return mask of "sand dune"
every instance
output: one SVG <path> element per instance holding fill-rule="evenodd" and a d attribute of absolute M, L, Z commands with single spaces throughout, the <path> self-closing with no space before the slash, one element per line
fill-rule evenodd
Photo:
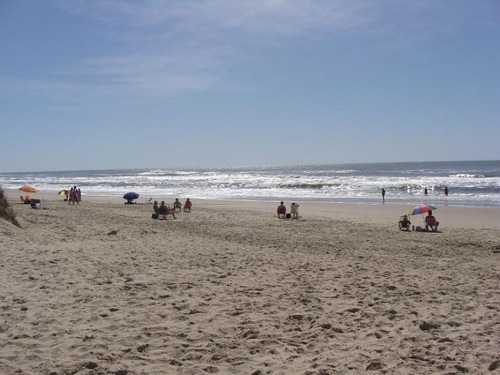
<path fill-rule="evenodd" d="M 494 210 L 443 208 L 435 212 L 442 223 L 442 233 L 398 232 L 396 219 L 405 209 L 397 206 L 371 207 L 302 203 L 299 220 L 280 220 L 275 217 L 275 203 L 195 201 L 192 213 L 179 213 L 177 220 L 151 220 L 151 205 L 126 205 L 114 198 L 87 198 L 77 208 L 46 195 L 50 209 L 33 210 L 15 201 L 15 191 L 11 197 L 23 230 L 0 220 L 0 374 L 338 374 L 423 374 L 500 373 L 500 254 L 492 252 L 500 245 L 500 211 Z"/>

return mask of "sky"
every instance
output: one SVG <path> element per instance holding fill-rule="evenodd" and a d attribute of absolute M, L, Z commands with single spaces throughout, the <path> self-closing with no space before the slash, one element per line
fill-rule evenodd
<path fill-rule="evenodd" d="M 136 168 L 215 167 L 372 162 L 471 160 L 500 160 L 500 0 L 489 0 L 133 0 L 0 0 L 0 172 Z"/>

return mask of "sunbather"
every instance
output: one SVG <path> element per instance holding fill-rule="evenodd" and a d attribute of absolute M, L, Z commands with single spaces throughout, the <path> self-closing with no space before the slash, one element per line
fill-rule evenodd
<path fill-rule="evenodd" d="M 285 206 L 283 201 L 281 201 L 280 204 L 277 209 L 277 214 L 278 218 L 285 218 L 286 216 L 286 206 Z"/>
<path fill-rule="evenodd" d="M 184 212 L 191 212 L 192 203 L 189 198 L 187 198 L 185 203 L 184 206 Z"/>
<path fill-rule="evenodd" d="M 153 209 L 154 211 L 152 218 L 154 219 L 158 219 L 159 217 L 159 211 L 158 202 L 156 201 L 154 201 Z"/>
<path fill-rule="evenodd" d="M 426 226 L 425 227 L 428 231 L 430 227 L 431 232 L 432 231 L 437 231 L 437 230 L 439 223 L 436 219 L 432 214 L 432 211 L 429 211 L 428 214 L 429 215 L 425 217 L 425 222 Z"/>
<path fill-rule="evenodd" d="M 176 219 L 175 214 L 175 210 L 166 206 L 164 201 L 162 201 L 160 206 L 159 209 L 159 219 L 167 219 L 167 215 L 171 215 L 174 219 Z"/>
<path fill-rule="evenodd" d="M 175 202 L 173 204 L 174 210 L 177 212 L 181 212 L 182 206 L 182 205 L 178 198 L 176 198 Z"/>
<path fill-rule="evenodd" d="M 166 206 L 164 201 L 162 201 L 159 208 L 158 209 L 158 218 L 161 219 L 166 219 L 166 216 L 168 211 L 167 206 Z"/>
<path fill-rule="evenodd" d="M 410 230 L 410 227 L 411 223 L 409 217 L 406 215 L 404 215 L 400 217 L 399 226 L 400 231 L 402 229 Z"/>

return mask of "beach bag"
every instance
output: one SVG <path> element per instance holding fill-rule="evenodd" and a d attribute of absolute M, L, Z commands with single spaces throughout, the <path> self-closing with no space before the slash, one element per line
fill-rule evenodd
<path fill-rule="evenodd" d="M 154 213 L 152 215 L 152 219 L 158 219 L 158 214 Z"/>
<path fill-rule="evenodd" d="M 31 208 L 36 209 L 40 208 L 41 207 L 41 203 L 40 199 L 31 199 L 30 204 L 31 204 Z"/>
<path fill-rule="evenodd" d="M 291 214 L 289 213 L 288 213 L 285 215 L 287 219 L 290 219 L 291 218 Z"/>

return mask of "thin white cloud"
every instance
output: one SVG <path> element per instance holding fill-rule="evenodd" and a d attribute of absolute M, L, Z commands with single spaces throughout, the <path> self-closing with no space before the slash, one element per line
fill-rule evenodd
<path fill-rule="evenodd" d="M 186 72 L 204 72 L 216 69 L 222 66 L 224 57 L 227 57 L 227 52 L 223 50 L 204 50 L 200 51 L 188 51 L 177 53 L 166 52 L 154 54 L 147 53 L 141 54 L 118 56 L 111 56 L 91 58 L 84 61 L 80 70 L 81 74 L 112 75 L 141 75 L 145 73 L 165 74 L 186 74 Z"/>
<path fill-rule="evenodd" d="M 142 54 L 98 57 L 85 60 L 76 68 L 66 73 L 75 76 L 83 76 L 96 82 L 109 85 L 118 85 L 127 87 L 135 93 L 153 93 L 177 91 L 205 91 L 220 88 L 222 84 L 219 80 L 217 72 L 229 61 L 228 52 L 223 49 L 207 49 L 198 51 L 188 51 L 177 53 L 160 51 L 153 54 L 147 53 Z"/>
<path fill-rule="evenodd" d="M 98 20 L 103 26 L 101 33 L 111 41 L 133 46 L 136 53 L 132 55 L 90 57 L 58 74 L 66 78 L 75 76 L 74 84 L 80 86 L 78 76 L 85 76 L 96 85 L 124 88 L 134 92 L 205 91 L 219 88 L 226 85 L 221 79 L 224 68 L 248 58 L 246 46 L 257 43 L 278 43 L 280 39 L 325 32 L 340 33 L 351 33 L 370 24 L 373 18 L 372 4 L 374 0 L 256 0 L 250 1 L 228 0 L 53 0 L 65 10 Z"/>
<path fill-rule="evenodd" d="M 381 2 L 380 0 L 217 0 L 112 0 L 74 0 L 59 2 L 66 10 L 93 17 L 110 24 L 117 23 L 138 27 L 153 28 L 170 31 L 175 35 L 182 34 L 227 32 L 274 36 L 294 36 L 312 32 L 332 32 L 351 33 L 372 25 Z"/>
<path fill-rule="evenodd" d="M 252 57 L 249 46 L 262 45 L 266 46 L 283 44 L 303 38 L 357 34 L 363 36 L 383 35 L 390 32 L 390 27 L 402 29 L 414 27 L 423 31 L 431 21 L 427 16 L 438 7 L 442 18 L 444 5 L 435 5 L 433 0 L 408 1 L 404 0 L 52 0 L 54 4 L 67 11 L 97 20 L 103 26 L 97 31 L 111 43 L 120 43 L 120 51 L 130 47 L 135 53 L 130 55 L 90 56 L 69 66 L 63 71 L 54 72 L 43 81 L 18 81 L 18 89 L 33 87 L 33 92 L 53 91 L 57 92 L 74 91 L 86 95 L 91 92 L 111 95 L 115 92 L 143 95 L 184 91 L 208 91 L 231 85 L 224 81 L 224 69 Z M 9 81 L 11 89 L 15 83 Z"/>

